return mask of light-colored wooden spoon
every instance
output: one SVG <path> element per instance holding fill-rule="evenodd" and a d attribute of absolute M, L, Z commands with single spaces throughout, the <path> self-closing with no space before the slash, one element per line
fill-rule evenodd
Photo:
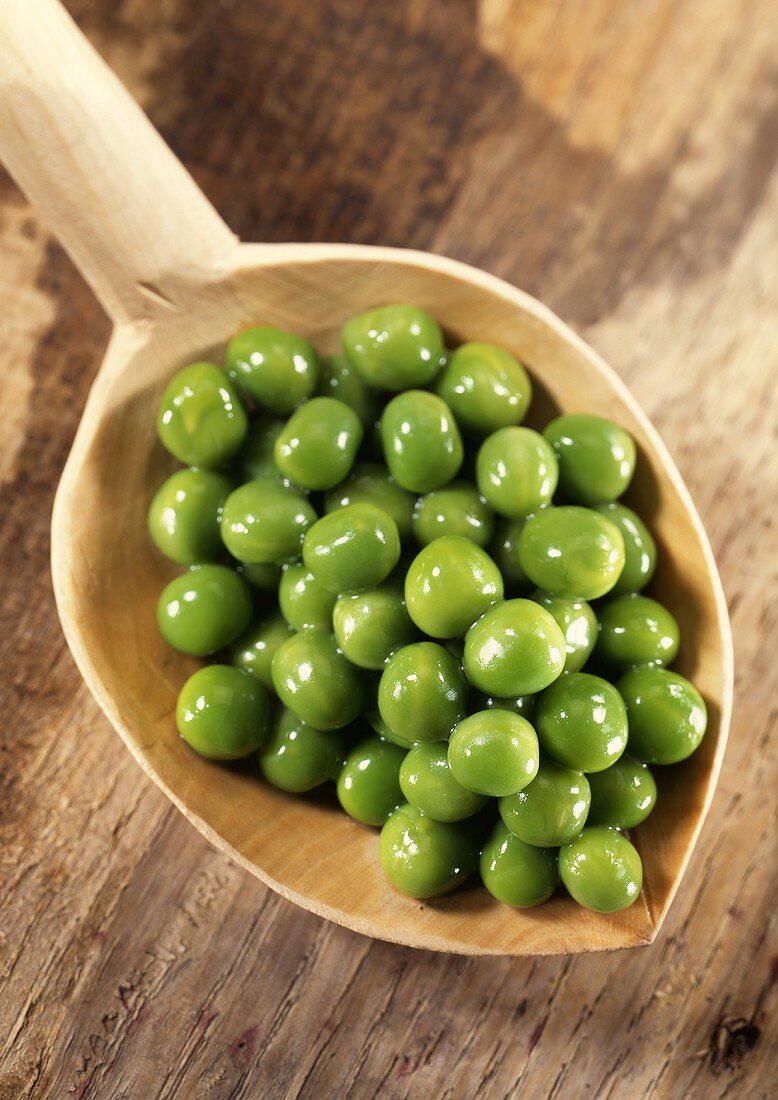
<path fill-rule="evenodd" d="M 240 245 L 133 102 L 55 0 L 27 0 L 0 8 L 0 155 L 72 256 L 116 325 L 59 486 L 52 523 L 53 575 L 61 621 L 77 664 L 97 700 L 143 769 L 211 842 L 289 900 L 362 933 L 418 947 L 474 954 L 542 954 L 626 947 L 652 942 L 670 905 L 710 804 L 725 747 L 732 693 L 732 650 L 726 607 L 711 550 L 686 488 L 660 439 L 616 375 L 548 309 L 524 293 L 480 271 L 441 257 L 396 249 L 331 245 Z M 341 324 L 353 313 L 393 300 L 416 303 L 439 318 L 451 341 L 484 340 L 504 345 L 529 365 L 537 384 L 536 423 L 554 409 L 605 414 L 632 432 L 639 446 L 638 470 L 627 500 L 647 519 L 660 545 L 660 563 L 653 591 L 679 618 L 683 642 L 678 669 L 697 683 L 709 706 L 709 729 L 700 751 L 684 765 L 658 771 L 658 808 L 634 836 L 646 869 L 643 898 L 625 913 L 597 916 L 561 896 L 536 910 L 516 911 L 497 904 L 477 885 L 424 905 L 394 893 L 381 875 L 375 831 L 361 827 L 318 800 L 288 797 L 261 783 L 249 768 L 228 769 L 197 758 L 177 736 L 173 716 L 177 691 L 195 664 L 169 651 L 155 629 L 155 599 L 172 570 L 150 547 L 144 521 L 151 494 L 172 467 L 155 436 L 155 410 L 163 385 L 177 368 L 197 358 L 220 357 L 231 334 L 258 321 L 300 332 L 324 352 L 336 349 Z"/>

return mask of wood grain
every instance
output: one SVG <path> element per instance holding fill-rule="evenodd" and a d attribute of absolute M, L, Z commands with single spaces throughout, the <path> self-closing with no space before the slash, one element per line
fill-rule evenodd
<path fill-rule="evenodd" d="M 146 320 L 152 305 L 169 304 L 169 294 L 180 284 L 203 283 L 235 249 L 238 242 L 133 100 L 83 35 L 75 33 L 72 19 L 57 0 L 29 0 L 6 7 L 2 14 L 2 46 L 0 139 L 5 167 L 44 218 L 116 323 Z"/>
<path fill-rule="evenodd" d="M 134 90 L 235 230 L 254 239 L 352 239 L 432 247 L 475 261 L 536 293 L 576 324 L 620 371 L 668 440 L 707 523 L 729 594 L 740 661 L 734 731 L 714 808 L 662 938 L 648 951 L 571 961 L 457 960 L 374 944 L 304 914 L 269 894 L 206 847 L 144 782 L 84 692 L 61 642 L 46 582 L 49 501 L 108 329 L 85 288 L 9 186 L 3 189 L 3 406 L 12 411 L 4 440 L 2 657 L 11 718 L 1 733 L 0 1096 L 471 1095 L 480 1085 L 483 1095 L 771 1095 L 775 1052 L 774 813 L 773 660 L 767 643 L 775 562 L 769 500 L 775 485 L 774 396 L 775 116 L 770 67 L 776 44 L 765 3 L 627 5 L 614 20 L 612 5 L 354 3 L 212 6 L 138 2 L 111 8 L 83 4 L 84 27 Z"/>

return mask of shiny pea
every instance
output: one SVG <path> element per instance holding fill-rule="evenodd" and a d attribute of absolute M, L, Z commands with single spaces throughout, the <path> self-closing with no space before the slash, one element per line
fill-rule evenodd
<path fill-rule="evenodd" d="M 405 581 L 405 599 L 410 617 L 423 632 L 434 638 L 451 638 L 463 635 L 484 612 L 503 598 L 503 582 L 498 568 L 486 552 L 470 540 L 457 536 L 445 536 L 435 540 L 421 550 L 409 567 Z"/>
<path fill-rule="evenodd" d="M 599 677 L 586 673 L 570 673 L 561 677 L 544 692 L 536 706 L 534 722 L 542 748 L 559 763 L 569 768 L 590 773 L 602 771 L 616 762 L 626 749 L 628 732 L 627 713 L 622 698 L 614 686 Z"/>
<path fill-rule="evenodd" d="M 395 522 L 402 540 L 409 539 L 413 532 L 413 513 L 416 497 L 396 483 L 383 465 L 376 463 L 357 463 L 348 477 L 338 486 L 326 494 L 324 501 L 324 512 L 329 513 L 353 504 L 362 503 L 372 504 L 388 514 Z"/>
<path fill-rule="evenodd" d="M 466 702 L 466 685 L 459 661 L 442 646 L 431 642 L 419 642 L 403 647 L 389 659 L 380 679 L 378 693 L 378 706 L 382 718 L 393 732 L 409 741 L 435 741 L 447 738 L 453 728 L 465 714 Z"/>
<path fill-rule="evenodd" d="M 423 547 L 443 536 L 457 536 L 469 539 L 481 547 L 486 547 L 492 538 L 494 530 L 494 514 L 475 488 L 467 482 L 456 481 L 422 496 L 418 499 L 413 516 L 413 529 L 417 540 Z"/>
<path fill-rule="evenodd" d="M 517 714 L 498 709 L 475 713 L 461 720 L 453 731 L 449 741 L 447 757 L 453 776 L 464 788 L 477 794 L 498 797 L 516 793 L 531 783 L 537 773 L 539 764 L 539 749 L 537 736 L 532 726 Z"/>
<path fill-rule="evenodd" d="M 308 490 L 329 490 L 342 481 L 351 469 L 363 436 L 363 428 L 355 412 L 343 402 L 327 397 L 316 397 L 306 402 L 293 413 L 276 439 L 274 446 L 275 463 L 280 472 L 294 484 Z"/>
<path fill-rule="evenodd" d="M 451 823 L 438 821 L 426 816 L 416 807 L 405 804 L 393 812 L 382 828 L 379 846 L 382 867 L 390 883 L 399 891 L 413 898 L 424 899 L 447 893 L 465 880 L 476 868 L 478 861 L 478 841 L 468 822 Z"/>
<path fill-rule="evenodd" d="M 315 511 L 307 499 L 294 490 L 270 479 L 258 479 L 241 486 L 231 493 L 224 505 L 221 529 L 223 542 L 230 553 L 240 561 L 250 564 L 279 564 L 299 558 L 305 532 L 316 519 Z"/>
<path fill-rule="evenodd" d="M 332 615 L 336 600 L 336 596 L 325 588 L 309 570 L 302 563 L 292 563 L 284 567 L 278 588 L 278 601 L 280 610 L 289 625 L 296 631 L 316 629 L 330 631 L 332 627 Z"/>
<path fill-rule="evenodd" d="M 186 465 L 209 468 L 220 466 L 236 454 L 243 442 L 248 429 L 248 418 L 237 392 L 223 371 L 215 365 L 207 362 L 199 362 L 190 365 L 177 372 L 164 391 L 158 411 L 157 426 L 159 438 L 168 451 Z"/>
<path fill-rule="evenodd" d="M 319 731 L 308 725 L 290 710 L 283 708 L 279 714 L 269 739 L 259 752 L 259 765 L 264 778 L 275 787 L 291 793 L 302 793 L 313 789 L 328 781 L 336 778 L 340 771 L 346 754 L 345 743 L 340 731 Z"/>
<path fill-rule="evenodd" d="M 229 375 L 246 394 L 263 407 L 277 414 L 287 414 L 314 394 L 319 382 L 321 369 L 318 357 L 312 346 L 301 337 L 270 326 L 259 326 L 242 331 L 232 339 L 227 348 L 226 359 Z"/>
<path fill-rule="evenodd" d="M 524 418 L 530 405 L 532 390 L 530 379 L 523 365 L 507 351 L 493 344 L 473 342 L 462 345 L 449 354 L 447 363 L 436 384 L 436 392 L 448 403 L 461 427 L 469 433 L 484 436 L 501 428 L 519 424 Z"/>
<path fill-rule="evenodd" d="M 615 764 L 603 771 L 590 776 L 591 796 L 591 807 L 587 821 L 589 825 L 603 825 L 621 829 L 632 829 L 644 821 L 655 806 L 657 795 L 656 783 L 647 765 L 625 754 Z"/>
<path fill-rule="evenodd" d="M 173 579 L 164 589 L 159 598 L 157 609 L 157 621 L 159 629 L 168 644 L 180 652 L 195 656 L 207 656 L 228 645 L 238 637 L 250 622 L 253 604 L 249 587 L 235 571 L 220 565 L 205 564 L 192 567 L 185 573 Z"/>
<path fill-rule="evenodd" d="M 291 635 L 290 627 L 280 614 L 273 612 L 250 626 L 230 648 L 229 659 L 231 664 L 248 672 L 270 691 L 274 691 L 271 669 L 272 661 L 276 651 Z"/>
<path fill-rule="evenodd" d="M 393 652 L 413 642 L 419 635 L 408 614 L 401 586 L 391 581 L 363 593 L 343 595 L 337 599 L 332 615 L 333 630 L 339 646 L 348 660 L 359 667 L 374 670 L 381 670 Z"/>
<path fill-rule="evenodd" d="M 417 743 L 406 755 L 401 765 L 399 776 L 400 786 L 405 799 L 428 816 L 438 821 L 451 822 L 464 820 L 480 810 L 486 803 L 486 797 L 467 790 L 455 779 L 448 761 L 446 742 Z"/>
<path fill-rule="evenodd" d="M 616 685 L 625 703 L 629 722 L 629 747 L 631 756 L 650 764 L 674 764 L 686 759 L 698 748 L 706 731 L 707 715 L 705 703 L 697 689 L 684 677 L 662 668 L 642 667 L 627 672 Z"/>
<path fill-rule="evenodd" d="M 586 663 L 595 647 L 597 640 L 598 623 L 596 615 L 588 603 L 584 601 L 551 596 L 536 589 L 532 599 L 546 609 L 557 623 L 565 638 L 565 672 L 576 672 L 581 670 Z"/>
<path fill-rule="evenodd" d="M 368 723 L 375 733 L 384 740 L 388 741 L 405 749 L 409 749 L 413 746 L 414 742 L 407 739 L 394 732 L 383 719 L 378 708 L 377 695 L 376 697 L 368 706 L 365 711 L 365 717 Z"/>
<path fill-rule="evenodd" d="M 510 596 L 524 595 L 533 585 L 522 568 L 518 553 L 518 541 L 526 522 L 526 519 L 512 520 L 500 518 L 497 524 L 496 532 L 489 548 L 490 555 L 499 567 L 503 577 L 506 594 Z"/>
<path fill-rule="evenodd" d="M 560 487 L 569 501 L 591 506 L 614 501 L 624 493 L 633 476 L 636 459 L 635 443 L 629 434 L 610 420 L 587 414 L 561 415 L 546 426 L 544 436 L 554 448 L 559 464 Z"/>
<path fill-rule="evenodd" d="M 444 358 L 442 334 L 436 321 L 421 309 L 406 304 L 393 304 L 368 311 L 350 319 L 343 328 L 342 341 L 345 360 L 369 385 L 382 389 L 397 391 L 425 385 L 432 381 L 439 370 Z"/>
<path fill-rule="evenodd" d="M 618 527 L 604 516 L 590 509 L 573 506 L 546 508 L 530 518 L 521 533 L 518 544 L 519 561 L 526 575 L 541 589 L 551 595 L 582 600 L 599 598 L 611 590 L 619 579 L 624 563 L 624 540 Z"/>
<path fill-rule="evenodd" d="M 225 477 L 213 471 L 191 468 L 178 471 L 166 480 L 155 494 L 148 511 L 148 529 L 154 545 L 171 560 L 184 566 L 213 561 L 222 556 L 224 550 L 220 534 L 221 517 L 224 503 L 232 488 L 231 482 Z"/>
<path fill-rule="evenodd" d="M 182 738 L 200 755 L 215 760 L 232 760 L 244 757 L 256 751 L 267 737 L 270 714 L 270 699 L 264 687 L 244 671 L 230 666 L 215 664 L 199 669 L 187 680 L 178 696 L 176 711 L 177 728 Z"/>
<path fill-rule="evenodd" d="M 547 900 L 554 891 L 558 880 L 557 859 L 555 852 L 525 843 L 507 829 L 503 822 L 499 822 L 494 828 L 482 850 L 480 858 L 480 874 L 485 887 L 497 900 L 511 906 L 521 908 L 537 906 Z"/>
<path fill-rule="evenodd" d="M 282 475 L 275 463 L 274 448 L 276 440 L 284 429 L 286 421 L 277 418 L 271 419 L 264 418 L 251 423 L 245 442 L 235 458 L 233 467 L 242 482 L 264 478 L 282 480 Z"/>
<path fill-rule="evenodd" d="M 539 433 L 525 427 L 505 427 L 489 435 L 479 449 L 476 461 L 476 477 L 479 492 L 497 513 L 510 519 L 520 519 L 543 508 L 550 503 L 557 485 L 558 473 L 557 461 L 552 448 Z"/>
<path fill-rule="evenodd" d="M 613 502 L 608 504 L 598 505 L 595 509 L 614 523 L 622 533 L 625 549 L 625 561 L 621 575 L 611 591 L 614 595 L 640 591 L 647 585 L 654 575 L 657 559 L 657 550 L 655 541 L 645 524 L 636 513 L 622 504 Z"/>
<path fill-rule="evenodd" d="M 387 513 L 371 504 L 356 503 L 326 515 L 317 521 L 306 534 L 303 546 L 303 559 L 306 566 L 323 586 L 333 593 L 358 592 L 379 585 L 392 571 L 400 557 L 400 540 L 396 525 Z"/>
<path fill-rule="evenodd" d="M 275 690 L 283 704 L 316 729 L 325 730 L 338 729 L 352 722 L 360 712 L 362 701 L 362 688 L 358 672 L 339 651 L 333 636 L 322 631 L 307 631 L 292 635 L 281 644 L 272 659 L 271 672 Z"/>
<path fill-rule="evenodd" d="M 471 703 L 470 708 L 471 712 L 493 709 L 509 710 L 532 722 L 537 695 L 529 695 L 502 697 L 486 695 L 480 692 L 473 692 L 471 696 Z"/>
<path fill-rule="evenodd" d="M 322 396 L 334 398 L 344 403 L 354 411 L 365 429 L 371 427 L 378 417 L 378 395 L 346 361 L 342 354 L 323 357 L 321 361 L 321 376 L 318 393 Z"/>
<path fill-rule="evenodd" d="M 341 806 L 350 817 L 365 824 L 377 826 L 383 825 L 391 812 L 404 802 L 399 781 L 400 767 L 406 754 L 404 749 L 373 736 L 362 741 L 349 753 L 337 779 L 337 794 Z"/>
<path fill-rule="evenodd" d="M 273 564 L 260 564 L 238 563 L 237 570 L 254 589 L 265 592 L 276 592 L 280 583 L 282 572 L 281 566 Z"/>
<path fill-rule="evenodd" d="M 548 757 L 542 757 L 536 777 L 520 792 L 500 798 L 499 808 L 502 819 L 509 830 L 525 843 L 545 848 L 557 847 L 571 840 L 580 833 L 586 823 L 592 797 L 589 782 L 583 773 L 563 766 Z"/>
<path fill-rule="evenodd" d="M 464 451 L 460 433 L 450 409 L 439 397 L 426 391 L 410 390 L 392 399 L 384 410 L 381 420 L 381 436 L 386 464 L 391 474 L 400 486 L 415 493 L 427 493 L 446 484 L 454 478 L 462 465 Z"/>
<path fill-rule="evenodd" d="M 627 908 L 639 898 L 642 885 L 642 862 L 636 849 L 626 837 L 618 831 L 598 826 L 585 827 L 580 835 L 559 850 L 559 871 L 564 885 L 572 897 L 581 905 L 596 912 L 609 913 Z"/>
<path fill-rule="evenodd" d="M 471 684 L 484 694 L 503 697 L 533 694 L 548 686 L 562 673 L 565 659 L 565 640 L 560 628 L 548 612 L 533 601 L 522 599 L 512 599 L 496 605 L 485 612 L 466 634 L 463 662 L 466 675 Z"/>
<path fill-rule="evenodd" d="M 677 655 L 680 638 L 678 624 L 670 612 L 656 601 L 639 594 L 629 594 L 608 602 L 599 611 L 599 634 L 596 652 L 597 657 L 608 664 L 620 669 L 647 664 L 662 666 L 671 664 Z"/>

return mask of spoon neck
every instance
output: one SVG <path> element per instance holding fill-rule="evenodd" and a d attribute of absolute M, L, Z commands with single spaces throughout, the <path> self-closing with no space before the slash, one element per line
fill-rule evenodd
<path fill-rule="evenodd" d="M 125 89 L 73 22 L 58 0 L 25 0 L 24 4 L 4 4 L 0 13 L 0 158 L 72 258 L 115 323 L 140 320 L 174 309 L 200 287 L 219 279 L 237 248 L 237 239 Z"/>

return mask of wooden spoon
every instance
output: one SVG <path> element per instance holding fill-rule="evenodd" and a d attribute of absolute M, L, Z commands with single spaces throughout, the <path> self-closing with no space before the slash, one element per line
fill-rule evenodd
<path fill-rule="evenodd" d="M 626 947 L 652 942 L 674 896 L 711 801 L 725 746 L 734 674 L 727 610 L 710 546 L 684 484 L 660 439 L 619 379 L 588 346 L 542 304 L 494 277 L 446 258 L 394 248 L 316 245 L 240 245 L 135 104 L 55 0 L 27 0 L 3 6 L 0 24 L 0 153 L 10 171 L 58 235 L 113 320 L 115 327 L 58 488 L 52 524 L 52 574 L 63 629 L 85 681 L 143 769 L 210 841 L 282 895 L 307 909 L 368 935 L 419 947 L 473 954 L 542 954 Z M 433 903 L 420 904 L 395 893 L 381 876 L 376 832 L 359 826 L 320 800 L 288 797 L 260 782 L 252 768 L 225 768 L 196 757 L 177 736 L 173 716 L 177 690 L 196 664 L 168 650 L 154 626 L 156 597 L 173 570 L 148 543 L 145 520 L 151 494 L 172 467 L 155 436 L 155 409 L 163 386 L 177 368 L 197 358 L 222 358 L 226 340 L 243 326 L 261 322 L 300 332 L 324 352 L 335 350 L 344 319 L 362 310 L 394 300 L 415 303 L 439 318 L 451 341 L 484 340 L 502 344 L 529 365 L 538 386 L 535 415 L 584 410 L 614 418 L 634 435 L 640 451 L 637 473 L 627 499 L 650 524 L 660 547 L 660 563 L 653 590 L 679 619 L 683 643 L 678 669 L 696 683 L 709 704 L 709 731 L 699 751 L 684 765 L 658 770 L 658 807 L 634 835 L 646 869 L 644 894 L 630 910 L 610 916 L 595 915 L 561 896 L 536 910 L 514 911 L 494 901 L 475 885 Z"/>

